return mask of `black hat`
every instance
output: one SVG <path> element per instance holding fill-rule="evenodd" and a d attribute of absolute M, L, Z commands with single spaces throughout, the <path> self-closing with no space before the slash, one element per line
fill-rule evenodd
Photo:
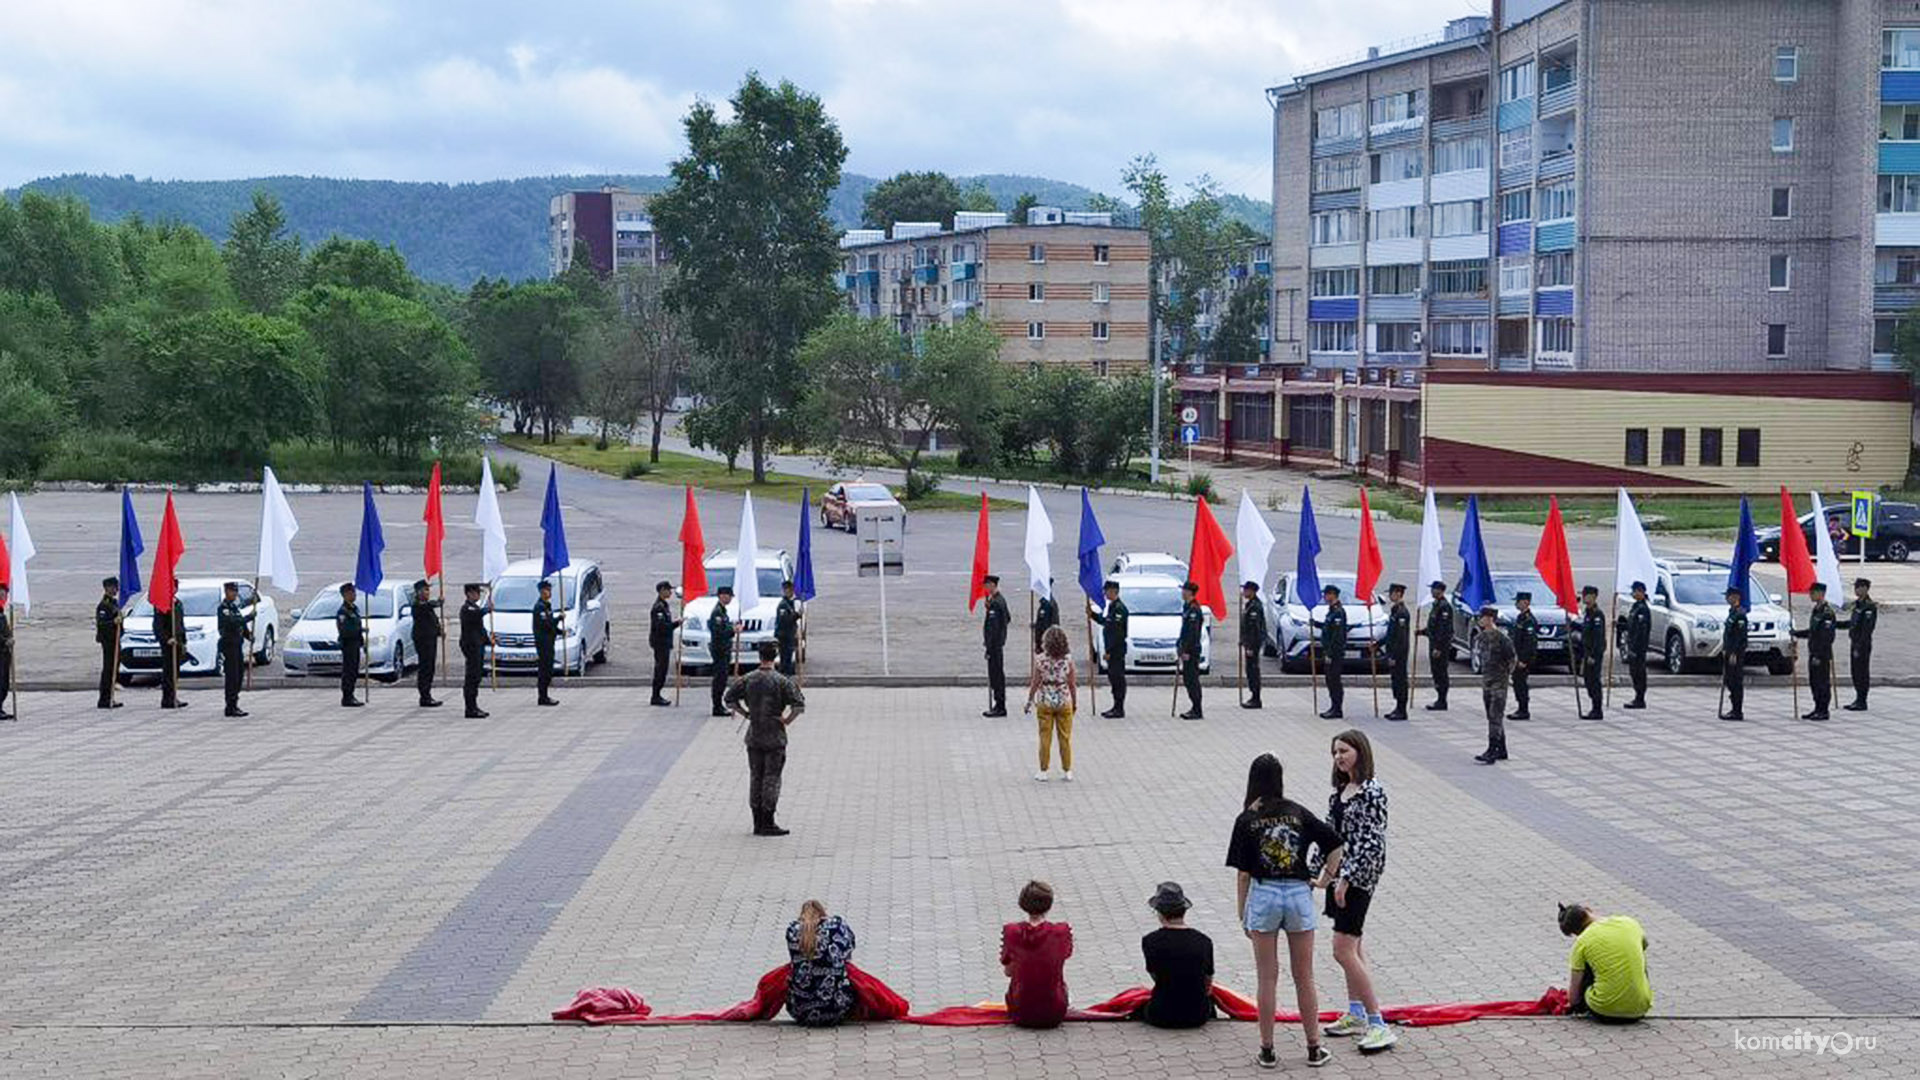
<path fill-rule="evenodd" d="M 1731 597 L 1738 596 L 1744 598 L 1744 592 L 1740 587 L 1730 586 L 1724 590 L 1724 595 Z"/>
<path fill-rule="evenodd" d="M 1330 583 L 1323 586 L 1321 591 L 1323 595 L 1330 594 L 1337 597 L 1341 592 L 1339 586 Z"/>
<path fill-rule="evenodd" d="M 466 582 L 463 587 L 464 591 L 470 593 L 477 593 L 485 590 L 485 584 L 478 582 Z"/>
<path fill-rule="evenodd" d="M 1595 586 L 1589 585 L 1582 588 L 1581 593 L 1582 596 L 1598 596 L 1600 590 Z"/>
<path fill-rule="evenodd" d="M 1148 902 L 1149 906 L 1156 911 L 1169 916 L 1178 915 L 1188 910 L 1191 906 L 1182 888 L 1178 883 L 1167 881 L 1157 884 L 1155 892 Z"/>
<path fill-rule="evenodd" d="M 413 591 L 417 592 L 429 589 L 430 585 L 427 579 L 418 579 L 412 584 Z"/>
<path fill-rule="evenodd" d="M 1256 593 L 1260 590 L 1257 582 L 1253 581 L 1244 581 L 1241 587 L 1244 590 L 1250 590 Z"/>
<path fill-rule="evenodd" d="M 103 587 L 117 587 L 119 583 L 118 576 L 109 576 L 102 579 L 101 583 Z"/>
<path fill-rule="evenodd" d="M 1391 583 L 1388 589 L 1389 594 L 1402 594 L 1406 592 L 1406 586 L 1401 583 Z"/>
<path fill-rule="evenodd" d="M 1823 594 L 1827 591 L 1827 585 L 1823 582 L 1816 581 L 1810 585 L 1810 593 L 1816 591 Z"/>
<path fill-rule="evenodd" d="M 552 580 L 542 578 L 538 584 L 539 591 L 550 591 L 553 586 Z"/>
<path fill-rule="evenodd" d="M 344 582 L 337 588 L 340 595 L 344 596 L 355 589 L 353 582 Z"/>
<path fill-rule="evenodd" d="M 1484 617 L 1493 617 L 1497 619 L 1499 615 L 1498 609 L 1494 604 L 1489 603 L 1481 605 L 1478 612 L 1479 616 Z"/>
<path fill-rule="evenodd" d="M 1871 588 L 1871 583 L 1869 579 L 1863 577 L 1855 579 L 1854 584 L 1856 588 Z"/>
<path fill-rule="evenodd" d="M 1181 586 L 1182 592 L 1192 592 L 1197 594 L 1199 590 L 1198 584 L 1191 580 L 1186 580 Z"/>
<path fill-rule="evenodd" d="M 1103 585 L 1103 589 L 1111 589 L 1118 590 L 1120 586 L 1117 580 L 1111 579 L 1106 579 Z"/>
<path fill-rule="evenodd" d="M 1642 581 L 1636 580 L 1630 585 L 1630 591 L 1645 591 L 1647 588 L 1646 584 Z"/>
<path fill-rule="evenodd" d="M 727 596 L 734 596 L 734 588 L 730 585 L 721 585 L 715 591 L 716 596 L 724 595 Z"/>
<path fill-rule="evenodd" d="M 1437 589 L 1444 590 L 1445 586 L 1444 582 L 1440 580 L 1435 580 L 1430 582 L 1429 587 L 1431 589 Z"/>
<path fill-rule="evenodd" d="M 231 590 L 237 592 L 240 586 L 239 582 L 232 580 L 224 581 L 222 586 L 223 590 Z"/>
<path fill-rule="evenodd" d="M 987 574 L 982 577 L 983 584 L 988 584 L 997 585 L 1000 580 L 999 576 L 994 574 Z"/>
<path fill-rule="evenodd" d="M 671 582 L 667 580 L 662 580 L 657 582 L 655 587 L 657 592 L 661 590 L 669 590 L 673 587 Z"/>
<path fill-rule="evenodd" d="M 795 588 L 795 584 L 793 580 L 789 579 L 782 580 L 782 586 L 783 590 L 790 590 Z"/>
<path fill-rule="evenodd" d="M 1521 601 L 1525 601 L 1530 603 L 1532 599 L 1532 595 L 1531 591 L 1526 590 L 1516 591 L 1514 599 L 1516 603 Z"/>

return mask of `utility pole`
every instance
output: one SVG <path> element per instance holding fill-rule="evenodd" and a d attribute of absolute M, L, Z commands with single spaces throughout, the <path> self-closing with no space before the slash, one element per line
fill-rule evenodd
<path fill-rule="evenodd" d="M 1160 481 L 1161 433 L 1161 417 L 1163 396 L 1160 335 L 1157 307 L 1159 259 L 1158 253 L 1151 249 L 1155 241 L 1149 229 L 1150 254 L 1149 263 L 1149 314 L 1151 394 L 1150 431 L 1150 483 L 1157 485 Z"/>

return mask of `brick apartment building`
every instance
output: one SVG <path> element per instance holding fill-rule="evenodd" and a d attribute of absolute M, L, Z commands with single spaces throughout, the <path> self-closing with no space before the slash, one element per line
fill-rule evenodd
<path fill-rule="evenodd" d="M 610 186 L 597 191 L 568 192 L 551 198 L 549 210 L 549 276 L 558 277 L 572 264 L 576 243 L 584 241 L 596 272 L 604 277 L 631 265 L 657 266 L 666 261 L 669 254 L 657 240 L 648 206 L 651 196 Z"/>

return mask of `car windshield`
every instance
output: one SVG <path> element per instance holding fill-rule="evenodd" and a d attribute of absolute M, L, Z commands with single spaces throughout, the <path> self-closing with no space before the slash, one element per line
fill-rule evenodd
<path fill-rule="evenodd" d="M 500 578 L 495 582 L 492 595 L 494 610 L 502 612 L 531 612 L 539 596 L 538 592 L 539 578 L 528 576 L 514 576 Z M 545 579 L 554 583 L 554 592 L 551 599 L 556 608 L 560 607 L 563 598 L 560 593 L 561 583 L 555 576 Z M 564 599 L 571 603 L 572 598 L 570 594 Z"/>
<path fill-rule="evenodd" d="M 847 485 L 844 491 L 845 497 L 851 501 L 892 501 L 893 497 L 884 486 L 872 484 Z"/>
<path fill-rule="evenodd" d="M 336 588 L 320 591 L 302 613 L 302 619 L 331 620 L 336 616 L 341 605 L 341 598 Z M 374 618 L 391 618 L 393 614 L 393 593 L 382 589 L 369 600 L 364 596 L 357 597 L 357 604 L 361 609 L 363 617 Z"/>
<path fill-rule="evenodd" d="M 221 590 L 212 588 L 180 588 L 176 594 L 186 617 L 205 617 L 215 615 L 221 596 Z M 154 612 L 147 594 L 142 594 L 135 605 L 132 615 L 136 617 L 151 617 Z"/>
<path fill-rule="evenodd" d="M 1495 575 L 1493 581 L 1496 605 L 1509 606 L 1515 604 L 1515 597 L 1518 591 L 1529 591 L 1536 602 L 1543 600 L 1552 600 L 1554 595 L 1543 579 L 1536 575 L 1521 575 L 1517 576 Z"/>
<path fill-rule="evenodd" d="M 757 588 L 762 599 L 773 598 L 780 596 L 784 579 L 781 569 L 777 567 L 758 567 L 756 575 Z M 729 587 L 733 586 L 735 569 L 731 567 L 710 567 L 706 569 L 709 596 L 716 593 L 723 586 Z"/>
<path fill-rule="evenodd" d="M 1672 577 L 1677 603 L 1689 605 L 1721 605 L 1725 604 L 1726 575 L 1719 573 L 1701 573 L 1697 574 L 1677 574 Z"/>
<path fill-rule="evenodd" d="M 1338 586 L 1343 604 L 1361 603 L 1364 607 L 1364 598 L 1359 598 L 1354 595 L 1356 580 L 1353 574 L 1323 573 L 1318 575 L 1322 589 L 1328 585 Z M 1316 607 L 1323 606 L 1325 602 L 1324 591 L 1310 599 L 1310 606 Z"/>
<path fill-rule="evenodd" d="M 1180 588 L 1172 585 L 1134 585 L 1122 584 L 1120 597 L 1127 606 L 1130 615 L 1179 615 L 1184 607 Z"/>

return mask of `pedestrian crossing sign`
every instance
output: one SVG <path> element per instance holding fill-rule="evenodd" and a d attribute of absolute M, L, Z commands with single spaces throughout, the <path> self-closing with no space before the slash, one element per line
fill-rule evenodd
<path fill-rule="evenodd" d="M 1854 537 L 1871 538 L 1873 534 L 1875 497 L 1873 492 L 1855 491 L 1851 493 L 1851 510 L 1849 531 Z"/>

